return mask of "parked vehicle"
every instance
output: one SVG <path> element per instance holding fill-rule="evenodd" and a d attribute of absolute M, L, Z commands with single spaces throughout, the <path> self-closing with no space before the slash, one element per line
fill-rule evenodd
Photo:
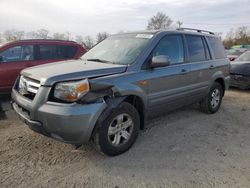
<path fill-rule="evenodd" d="M 234 62 L 230 62 L 231 66 L 230 71 L 230 78 L 231 76 L 230 82 L 230 86 L 237 87 L 243 89 L 250 89 L 250 51 L 246 51 L 246 52 L 239 56 Z"/>
<path fill-rule="evenodd" d="M 233 61 L 242 54 L 246 51 L 248 50 L 245 48 L 234 48 L 232 49 L 226 50 L 227 58 L 231 61 Z"/>
<path fill-rule="evenodd" d="M 250 50 L 250 44 L 244 44 L 242 45 L 234 45 L 231 47 L 232 49 L 245 48 Z"/>
<path fill-rule="evenodd" d="M 81 59 L 70 63 L 62 62 L 26 69 L 21 73 L 12 92 L 13 101 L 12 106 L 20 117 L 32 130 L 61 141 L 78 146 L 87 141 L 92 141 L 98 150 L 107 155 L 118 155 L 128 150 L 136 140 L 139 130 L 144 128 L 146 120 L 182 106 L 199 102 L 202 111 L 210 114 L 217 112 L 221 104 L 223 95 L 229 84 L 229 62 L 225 54 L 224 48 L 220 40 L 212 33 L 199 30 L 189 31 L 185 28 L 171 31 L 150 31 L 120 34 L 109 37 L 84 54 Z"/>
<path fill-rule="evenodd" d="M 0 94 L 5 93 L 10 93 L 15 81 L 21 70 L 28 67 L 59 61 L 70 59 L 76 59 L 82 56 L 86 51 L 82 46 L 72 41 L 52 40 L 44 40 L 38 39 L 40 40 L 24 40 L 8 43 L 0 47 Z"/>

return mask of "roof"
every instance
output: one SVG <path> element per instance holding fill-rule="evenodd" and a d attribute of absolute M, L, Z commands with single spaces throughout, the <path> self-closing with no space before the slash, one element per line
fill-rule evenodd
<path fill-rule="evenodd" d="M 47 39 L 26 39 L 24 40 L 11 41 L 1 44 L 0 47 L 1 47 L 5 45 L 10 44 L 21 43 L 19 42 L 23 43 L 27 43 L 25 42 L 30 43 L 44 43 L 42 42 L 48 43 L 46 42 L 51 43 L 55 42 L 62 43 L 68 43 L 73 44 L 71 43 L 78 44 L 74 41 L 61 40 Z"/>
<path fill-rule="evenodd" d="M 8 42 L 2 42 L 1 44 L 0 42 L 0 47 L 6 44 Z"/>

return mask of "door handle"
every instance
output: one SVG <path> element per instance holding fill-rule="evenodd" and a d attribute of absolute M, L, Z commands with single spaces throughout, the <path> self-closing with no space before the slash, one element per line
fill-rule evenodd
<path fill-rule="evenodd" d="M 184 75 L 182 74 L 187 74 L 189 72 L 185 69 L 182 69 L 179 74 Z"/>
<path fill-rule="evenodd" d="M 212 63 L 209 68 L 212 69 L 216 68 L 215 67 Z"/>

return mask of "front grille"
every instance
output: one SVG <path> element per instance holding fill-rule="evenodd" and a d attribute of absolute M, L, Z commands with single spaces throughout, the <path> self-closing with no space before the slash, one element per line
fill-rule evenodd
<path fill-rule="evenodd" d="M 23 76 L 21 76 L 19 80 L 18 87 L 18 92 L 22 95 L 32 100 L 33 100 L 40 87 L 41 86 L 39 81 Z"/>

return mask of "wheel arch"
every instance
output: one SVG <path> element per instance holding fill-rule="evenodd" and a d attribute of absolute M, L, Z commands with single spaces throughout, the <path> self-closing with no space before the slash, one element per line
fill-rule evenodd
<path fill-rule="evenodd" d="M 141 130 L 144 129 L 146 115 L 145 112 L 145 105 L 140 97 L 136 95 L 129 95 L 125 96 L 120 96 L 112 98 L 107 98 L 105 101 L 107 105 L 106 109 L 103 111 L 96 122 L 96 123 L 92 131 L 90 138 L 91 139 L 96 132 L 98 128 L 98 122 L 100 122 L 107 117 L 111 110 L 115 108 L 120 104 L 123 102 L 126 102 L 130 104 L 135 107 L 135 108 L 139 114 L 140 122 L 140 128 Z"/>
<path fill-rule="evenodd" d="M 214 73 L 212 77 L 212 81 L 210 86 L 211 88 L 214 83 L 215 82 L 219 83 L 222 87 L 223 91 L 223 97 L 226 89 L 226 86 L 225 77 L 222 71 L 218 71 Z"/>
<path fill-rule="evenodd" d="M 126 96 L 126 98 L 122 101 L 130 103 L 131 105 L 135 107 L 135 108 L 139 114 L 140 118 L 140 128 L 141 130 L 144 129 L 145 121 L 145 106 L 142 99 L 138 96 L 134 95 L 128 95 L 130 96 Z"/>
<path fill-rule="evenodd" d="M 225 93 L 225 82 L 223 78 L 220 77 L 216 79 L 215 82 L 217 82 L 222 86 L 223 92 L 223 97 Z"/>

